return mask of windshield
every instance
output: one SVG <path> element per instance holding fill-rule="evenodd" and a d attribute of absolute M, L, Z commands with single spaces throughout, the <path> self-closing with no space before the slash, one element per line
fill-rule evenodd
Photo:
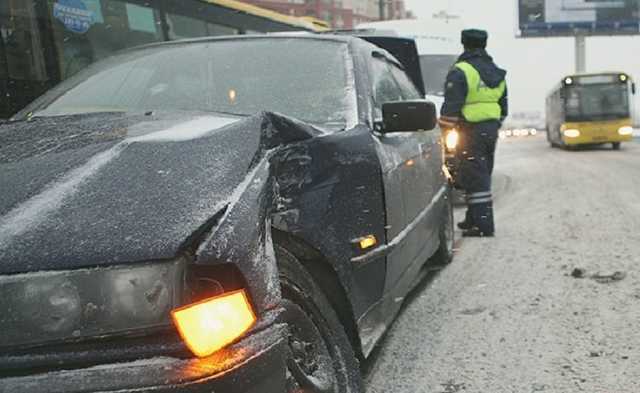
<path fill-rule="evenodd" d="M 566 115 L 568 121 L 583 121 L 605 119 L 628 118 L 630 115 L 628 88 L 626 84 L 616 83 L 615 84 L 579 85 L 567 87 L 566 92 Z"/>
<path fill-rule="evenodd" d="M 426 94 L 442 96 L 444 95 L 444 88 L 446 76 L 458 57 L 454 55 L 420 55 L 420 63 L 424 81 Z"/>
<path fill-rule="evenodd" d="M 221 112 L 242 115 L 251 115 L 261 111 L 273 111 L 315 124 L 344 126 L 347 119 L 353 92 L 347 70 L 347 45 L 329 41 L 278 38 L 280 39 L 228 40 L 144 49 L 123 54 L 97 64 L 69 80 L 53 91 L 41 102 L 27 109 L 36 116 L 54 116 L 95 112 L 172 110 Z"/>

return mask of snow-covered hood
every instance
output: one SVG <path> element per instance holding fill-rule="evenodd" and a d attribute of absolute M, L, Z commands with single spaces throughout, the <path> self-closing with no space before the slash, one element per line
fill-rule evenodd
<path fill-rule="evenodd" d="M 284 143 L 311 137 L 317 130 L 277 115 L 265 113 L 242 119 L 231 117 L 174 113 L 148 116 L 140 115 L 106 114 L 40 118 L 0 126 L 0 274 L 65 269 L 172 258 L 179 253 L 184 242 L 199 228 L 227 205 L 253 166 L 264 157 L 266 151 Z"/>

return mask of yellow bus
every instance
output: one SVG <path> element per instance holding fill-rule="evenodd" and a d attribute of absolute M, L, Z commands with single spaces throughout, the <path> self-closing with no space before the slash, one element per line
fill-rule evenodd
<path fill-rule="evenodd" d="M 614 149 L 618 150 L 622 142 L 631 141 L 633 137 L 632 118 L 632 96 L 635 92 L 635 85 L 628 74 L 620 72 L 608 72 L 606 73 L 570 75 L 565 77 L 557 87 L 547 96 L 546 103 L 547 138 L 552 147 L 560 146 L 568 148 L 584 145 L 611 143 Z"/>

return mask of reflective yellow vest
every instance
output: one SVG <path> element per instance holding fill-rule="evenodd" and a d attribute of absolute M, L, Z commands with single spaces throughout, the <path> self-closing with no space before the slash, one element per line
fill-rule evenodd
<path fill-rule="evenodd" d="M 503 95 L 506 89 L 506 83 L 504 80 L 495 88 L 490 88 L 484 84 L 478 71 L 472 65 L 467 62 L 461 62 L 454 65 L 465 74 L 468 88 L 465 104 L 462 109 L 462 113 L 467 122 L 474 123 L 491 120 L 499 120 L 502 114 L 499 102 Z"/>

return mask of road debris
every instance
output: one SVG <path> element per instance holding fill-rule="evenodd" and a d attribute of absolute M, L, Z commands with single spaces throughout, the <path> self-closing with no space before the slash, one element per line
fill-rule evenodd
<path fill-rule="evenodd" d="M 578 279 L 584 278 L 586 274 L 586 270 L 582 268 L 574 268 L 572 272 L 571 271 L 571 276 L 575 278 L 580 278 Z"/>
<path fill-rule="evenodd" d="M 615 282 L 620 281 L 626 278 L 626 273 L 621 271 L 616 271 L 616 272 L 604 274 L 600 273 L 596 273 L 590 277 L 597 282 L 602 284 L 606 284 Z"/>
<path fill-rule="evenodd" d="M 606 284 L 615 282 L 623 280 L 626 278 L 626 273 L 622 271 L 617 271 L 609 273 L 597 273 L 587 276 L 587 271 L 583 268 L 574 268 L 571 273 L 571 277 L 578 279 L 586 278 L 587 277 L 597 282 L 602 284 Z"/>

